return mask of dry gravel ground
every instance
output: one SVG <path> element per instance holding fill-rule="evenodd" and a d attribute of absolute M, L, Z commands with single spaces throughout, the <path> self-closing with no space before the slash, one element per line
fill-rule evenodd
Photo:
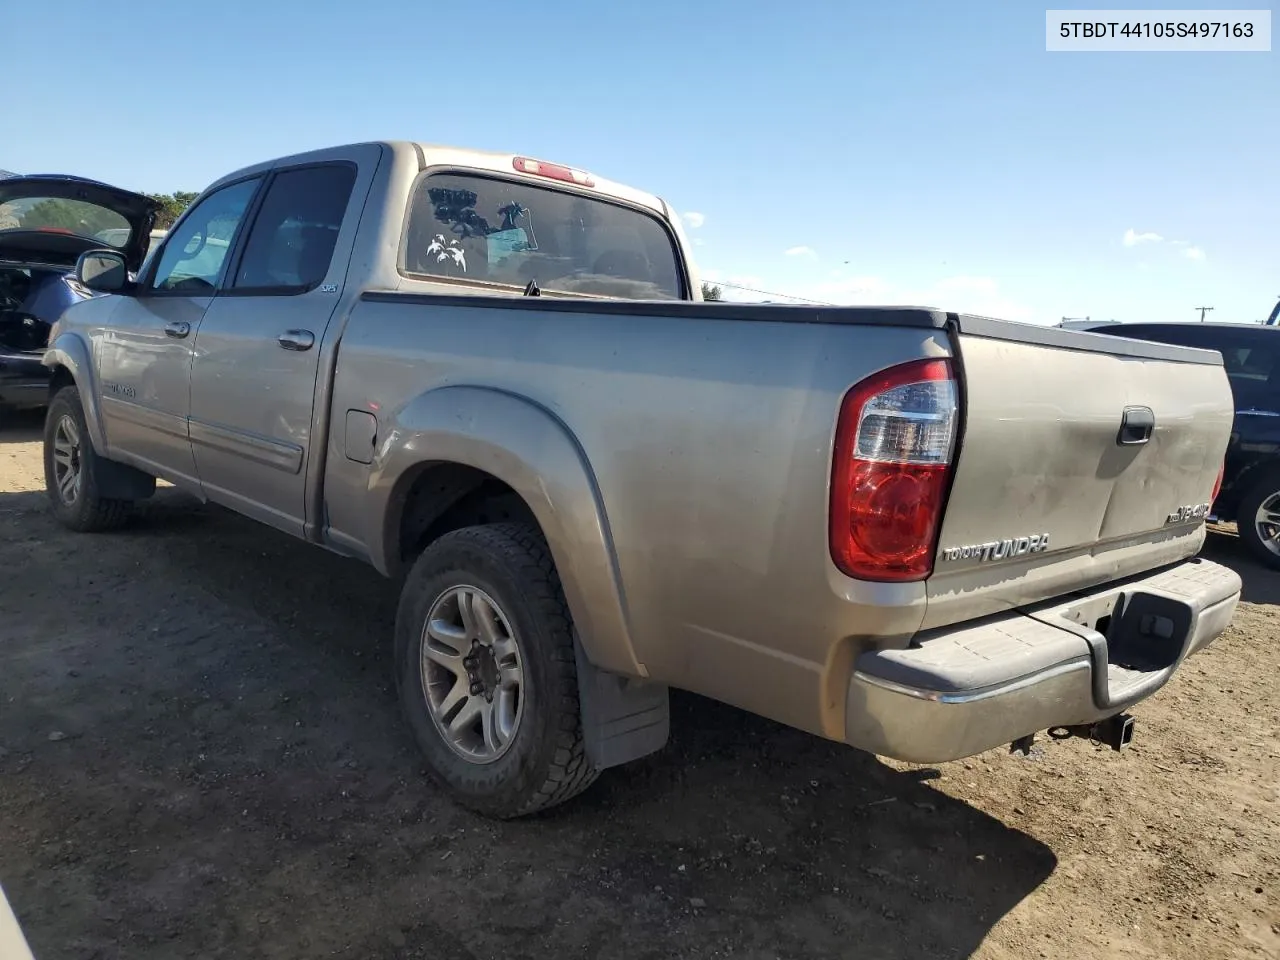
<path fill-rule="evenodd" d="M 459 811 L 426 780 L 390 689 L 388 655 L 394 590 L 371 571 L 165 489 L 142 520 L 121 535 L 76 536 L 57 528 L 43 508 L 36 421 L 0 430 L 0 878 L 40 960 L 63 958 L 539 957 L 1196 958 L 1280 956 L 1280 577 L 1248 564 L 1227 535 L 1212 536 L 1208 551 L 1243 572 L 1247 595 L 1231 631 L 1140 710 L 1135 747 L 1120 756 L 1080 740 L 1044 743 L 1027 760 L 1002 751 L 930 769 L 885 763 L 689 695 L 673 699 L 673 740 L 663 753 L 607 775 L 581 800 L 533 820 L 499 825 Z"/>

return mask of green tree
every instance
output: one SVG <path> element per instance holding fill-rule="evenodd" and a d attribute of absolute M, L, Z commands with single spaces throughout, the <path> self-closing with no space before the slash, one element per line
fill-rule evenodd
<path fill-rule="evenodd" d="M 158 202 L 160 206 L 156 214 L 154 228 L 168 230 L 178 218 L 199 194 L 195 192 L 178 191 L 171 194 L 147 194 L 150 198 Z"/>
<path fill-rule="evenodd" d="M 722 288 L 706 282 L 702 282 L 702 296 L 704 301 L 724 301 Z"/>

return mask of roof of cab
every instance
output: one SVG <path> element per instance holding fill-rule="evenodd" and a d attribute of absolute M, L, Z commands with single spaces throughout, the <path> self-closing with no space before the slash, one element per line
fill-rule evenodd
<path fill-rule="evenodd" d="M 516 158 L 529 155 L 476 150 L 414 141 L 387 140 L 339 145 L 273 159 L 244 167 L 218 179 L 213 186 L 281 166 L 318 161 L 357 147 L 377 145 L 407 159 L 414 159 L 420 168 L 425 169 L 436 166 L 485 170 L 534 183 L 573 189 L 574 185 L 520 172 L 513 165 Z M 594 186 L 589 188 L 577 187 L 585 192 L 613 198 L 648 208 L 674 220 L 674 210 L 657 196 L 598 176 L 592 172 Z M 549 158 L 533 158 L 549 163 L 563 163 Z M 562 164 L 577 169 L 573 164 Z"/>

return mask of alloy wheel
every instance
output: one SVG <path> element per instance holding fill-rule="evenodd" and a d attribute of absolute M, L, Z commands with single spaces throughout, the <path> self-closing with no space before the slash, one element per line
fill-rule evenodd
<path fill-rule="evenodd" d="M 524 672 L 519 644 L 506 615 L 489 594 L 475 586 L 459 585 L 446 590 L 432 604 L 421 638 L 420 676 L 429 712 L 445 743 L 460 757 L 477 764 L 492 763 L 504 755 L 514 740 L 524 709 Z"/>
<path fill-rule="evenodd" d="M 53 461 L 54 477 L 59 496 L 65 505 L 71 506 L 76 502 L 80 494 L 82 473 L 81 439 L 78 427 L 71 415 L 63 415 L 55 428 L 53 443 Z"/>

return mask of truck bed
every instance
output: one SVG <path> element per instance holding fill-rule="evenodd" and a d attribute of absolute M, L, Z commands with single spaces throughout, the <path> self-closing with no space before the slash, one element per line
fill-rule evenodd
<path fill-rule="evenodd" d="M 414 430 L 414 404 L 433 391 L 466 386 L 522 398 L 561 422 L 590 472 L 601 524 L 615 563 L 609 579 L 620 595 L 634 661 L 608 664 L 681 685 L 814 731 L 829 725 L 817 712 L 780 716 L 778 704 L 814 704 L 811 691 L 833 673 L 833 657 L 853 657 L 869 647 L 905 646 L 916 632 L 1053 597 L 1063 592 L 1157 568 L 1195 554 L 1204 538 L 1202 525 L 1143 525 L 1105 543 L 1074 523 L 1065 485 L 1100 470 L 1124 403 L 1113 404 L 1115 424 L 1094 420 L 1098 383 L 1063 391 L 1072 377 L 1114 377 L 1115 363 L 1146 367 L 1165 404 L 1180 396 L 1170 422 L 1182 425 L 1167 449 L 1185 459 L 1187 446 L 1212 439 L 1182 470 L 1169 493 L 1211 485 L 1222 417 L 1230 418 L 1230 403 L 1217 354 L 912 308 L 814 307 L 445 295 L 388 291 L 364 293 L 342 333 L 331 406 L 337 424 L 348 410 L 375 408 L 400 431 Z M 956 359 L 965 411 L 958 462 L 939 546 L 1051 530 L 1045 552 L 1000 563 L 958 563 L 922 582 L 874 583 L 847 578 L 834 567 L 827 546 L 828 500 L 835 415 L 850 384 L 891 364 L 927 356 Z M 324 484 L 328 534 L 351 550 L 391 563 L 383 530 L 370 528 L 366 471 L 331 446 Z M 1006 409 L 1028 424 L 1032 410 L 1046 448 L 1076 443 L 1077 468 L 1055 479 L 1038 470 L 1045 496 L 1002 501 L 1022 465 L 1015 426 Z M 1060 368 L 1056 406 L 1047 407 L 1042 386 L 1000 365 L 1029 354 L 1045 369 Z M 1199 371 L 1189 392 L 1179 381 L 1187 371 Z M 1115 484 L 1089 494 L 1106 501 Z M 556 557 L 570 569 L 581 560 Z"/>

